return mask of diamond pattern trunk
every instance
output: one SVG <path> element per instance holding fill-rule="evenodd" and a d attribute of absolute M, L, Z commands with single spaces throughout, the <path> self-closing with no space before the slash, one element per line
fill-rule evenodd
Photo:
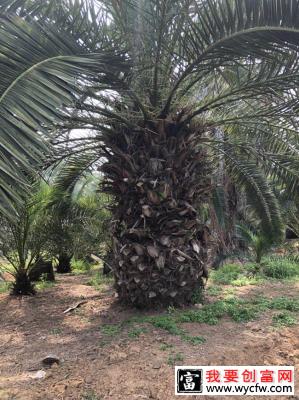
<path fill-rule="evenodd" d="M 209 237 L 208 230 L 199 217 L 205 206 L 210 192 L 210 171 L 206 153 L 200 144 L 201 128 L 181 130 L 175 121 L 161 120 L 133 131 L 123 130 L 108 138 L 107 162 L 102 166 L 105 177 L 103 189 L 114 196 L 113 219 L 112 227 L 114 256 L 113 267 L 116 288 L 121 301 L 141 307 L 151 307 L 157 305 L 182 304 L 190 302 L 194 292 L 203 286 L 203 277 L 207 277 L 206 262 Z"/>

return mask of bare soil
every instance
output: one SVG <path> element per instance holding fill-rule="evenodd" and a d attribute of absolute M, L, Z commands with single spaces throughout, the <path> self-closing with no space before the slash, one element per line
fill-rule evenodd
<path fill-rule="evenodd" d="M 141 312 L 129 310 L 119 305 L 112 289 L 108 287 L 98 291 L 86 284 L 90 277 L 83 275 L 67 275 L 58 277 L 56 286 L 40 292 L 35 297 L 23 298 L 14 298 L 6 294 L 0 294 L 0 400 L 100 400 L 135 400 L 139 399 L 174 400 L 174 367 L 169 364 L 169 358 L 181 353 L 183 359 L 176 364 L 189 365 L 295 365 L 298 373 L 299 349 L 298 325 L 289 328 L 275 329 L 271 326 L 271 313 L 267 312 L 254 322 L 244 323 L 237 323 L 225 318 L 218 324 L 213 326 L 203 324 L 185 324 L 184 328 L 193 335 L 203 335 L 207 341 L 203 344 L 194 346 L 185 342 L 179 337 L 149 326 L 148 331 L 135 338 L 128 337 L 128 330 L 124 329 L 119 333 L 107 335 L 101 330 L 101 326 L 111 323 L 119 323 Z M 260 286 L 248 286 L 237 289 L 240 296 L 253 297 L 259 294 L 271 296 L 298 296 L 298 284 L 271 284 Z M 60 364 L 46 369 L 41 363 L 41 359 L 52 353 L 60 358 Z M 65 310 L 83 299 L 88 301 L 74 311 L 64 314 Z M 197 399 L 229 399 L 229 395 L 225 397 L 198 396 Z M 47 373 L 43 379 L 35 379 L 38 370 L 43 370 Z M 295 398 L 299 397 L 263 396 L 263 399 Z M 297 393 L 299 394 L 299 381 L 297 377 Z M 250 399 L 261 398 L 252 395 Z M 236 400 L 242 397 L 234 396 Z"/>

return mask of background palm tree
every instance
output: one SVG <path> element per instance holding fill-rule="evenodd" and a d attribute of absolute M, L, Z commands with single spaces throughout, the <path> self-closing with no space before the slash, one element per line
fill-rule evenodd
<path fill-rule="evenodd" d="M 103 190 L 114 197 L 112 224 L 114 259 L 113 269 L 117 291 L 121 300 L 141 306 L 163 303 L 181 303 L 190 301 L 193 292 L 199 288 L 206 273 L 207 250 L 210 242 L 210 232 L 203 219 L 215 181 L 213 175 L 215 156 L 223 155 L 226 167 L 234 182 L 258 199 L 256 205 L 270 228 L 278 220 L 276 200 L 267 181 L 261 172 L 267 164 L 271 177 L 288 183 L 288 189 L 293 190 L 298 183 L 298 176 L 287 163 L 291 160 L 298 163 L 297 109 L 299 14 L 299 0 L 138 0 L 109 0 L 93 2 L 60 0 L 56 2 L 5 1 L 2 7 L 7 16 L 1 23 L 0 47 L 3 60 L 0 79 L 1 128 L 13 141 L 20 129 L 24 138 L 30 133 L 30 142 L 24 146 L 38 151 L 41 137 L 37 132 L 51 128 L 55 121 L 57 132 L 50 131 L 50 141 L 58 146 L 69 140 L 69 129 L 93 130 L 93 137 L 73 138 L 72 145 L 64 155 L 69 160 L 59 182 L 70 188 L 87 167 L 97 163 L 104 175 Z M 2 169 L 2 181 L 8 186 L 7 176 L 15 172 L 15 165 L 11 165 L 9 171 Z M 291 158 L 287 158 L 282 143 L 295 149 Z M 259 149 L 271 148 L 271 154 L 261 160 Z M 34 158 L 31 150 L 24 165 Z M 220 129 L 225 133 L 220 138 L 214 133 Z M 252 144 L 252 137 L 259 138 L 258 146 Z M 1 151 L 7 158 L 6 148 L 2 145 Z"/>

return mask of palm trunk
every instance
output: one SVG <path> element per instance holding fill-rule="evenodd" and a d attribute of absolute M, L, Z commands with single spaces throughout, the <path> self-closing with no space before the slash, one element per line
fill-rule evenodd
<path fill-rule="evenodd" d="M 71 263 L 72 255 L 70 256 L 66 254 L 63 253 L 58 256 L 58 260 L 57 273 L 70 273 L 71 271 Z"/>
<path fill-rule="evenodd" d="M 205 152 L 198 144 L 200 133 L 188 129 L 180 132 L 176 123 L 161 120 L 156 124 L 142 129 L 138 132 L 120 132 L 109 139 L 108 145 L 111 151 L 107 155 L 108 161 L 103 167 L 106 177 L 103 188 L 107 192 L 113 194 L 116 202 L 113 212 L 113 244 L 114 256 L 113 269 L 116 287 L 120 300 L 141 307 L 147 307 L 155 305 L 183 304 L 191 301 L 193 293 L 203 286 L 203 277 L 207 277 L 206 263 L 207 255 L 208 230 L 202 223 L 199 217 L 201 208 L 205 207 L 210 189 L 209 169 Z"/>
<path fill-rule="evenodd" d="M 11 294 L 19 296 L 26 295 L 34 295 L 36 292 L 33 284 L 31 281 L 25 268 L 21 267 L 20 267 L 17 272 L 15 276 L 15 280 L 13 284 Z"/>

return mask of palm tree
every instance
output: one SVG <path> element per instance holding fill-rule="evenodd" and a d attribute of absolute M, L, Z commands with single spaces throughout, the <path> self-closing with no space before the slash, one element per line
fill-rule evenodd
<path fill-rule="evenodd" d="M 99 253 L 101 248 L 105 248 L 105 243 L 108 237 L 105 227 L 109 214 L 106 209 L 109 203 L 107 196 L 98 194 L 95 189 L 95 185 L 99 186 L 99 177 L 93 175 L 89 175 L 79 181 L 71 193 L 58 190 L 55 186 L 50 186 L 46 205 L 44 211 L 48 218 L 47 228 L 48 238 L 46 248 L 50 256 L 58 259 L 57 270 L 58 273 L 67 273 L 71 272 L 71 261 L 73 257 L 76 259 L 83 259 L 93 253 Z M 52 172 L 51 180 L 56 179 Z M 54 173 L 59 174 L 60 169 Z"/>
<path fill-rule="evenodd" d="M 64 150 L 68 161 L 60 180 L 70 188 L 87 167 L 97 163 L 104 175 L 103 190 L 114 197 L 112 229 L 114 258 L 113 270 L 117 292 L 122 301 L 140 306 L 188 302 L 206 274 L 207 251 L 210 243 L 210 233 L 202 217 L 208 206 L 211 191 L 215 184 L 213 176 L 215 154 L 222 154 L 232 178 L 251 195 L 270 227 L 277 212 L 276 200 L 260 168 L 267 165 L 276 178 L 287 178 L 289 183 L 298 184 L 298 176 L 285 168 L 285 153 L 281 154 L 282 143 L 288 143 L 289 136 L 296 149 L 294 159 L 298 163 L 298 143 L 296 127 L 298 72 L 299 2 L 295 0 L 150 0 L 55 1 L 24 1 L 6 0 L 2 7 L 7 16 L 1 20 L 0 43 L 1 55 L 5 57 L 0 70 L 0 87 L 1 127 L 11 140 L 21 131 L 24 140 L 30 132 L 30 143 L 24 143 L 27 164 L 40 143 L 41 131 L 50 130 L 50 141 Z M 270 157 L 257 163 L 249 156 L 250 151 L 258 155 L 262 145 L 252 149 L 251 136 L 271 143 L 273 137 L 281 146 L 274 145 Z M 69 138 L 69 129 L 93 130 L 91 137 Z M 3 172 L 0 179 L 8 186 L 8 173 Z M 223 139 L 215 134 L 220 128 L 224 133 Z M 15 165 L 11 165 L 8 172 L 15 173 Z M 2 145 L 1 153 L 6 154 L 6 148 Z M 238 140 L 240 132 L 246 140 Z M 55 122 L 58 131 L 51 130 Z M 13 159 L 18 166 L 20 157 Z"/>
<path fill-rule="evenodd" d="M 48 219 L 44 212 L 45 200 L 48 195 L 48 188 L 44 185 L 39 185 L 39 183 L 34 183 L 31 187 L 31 194 L 20 204 L 19 202 L 13 206 L 17 209 L 17 215 L 13 220 L 2 214 L 0 218 L 0 250 L 5 259 L 8 263 L 8 267 L 4 266 L 3 269 L 13 277 L 14 281 L 12 285 L 12 294 L 17 295 L 31 295 L 35 294 L 35 289 L 32 280 L 32 272 L 35 266 L 42 261 L 45 254 L 45 244 L 47 240 L 47 231 Z"/>

